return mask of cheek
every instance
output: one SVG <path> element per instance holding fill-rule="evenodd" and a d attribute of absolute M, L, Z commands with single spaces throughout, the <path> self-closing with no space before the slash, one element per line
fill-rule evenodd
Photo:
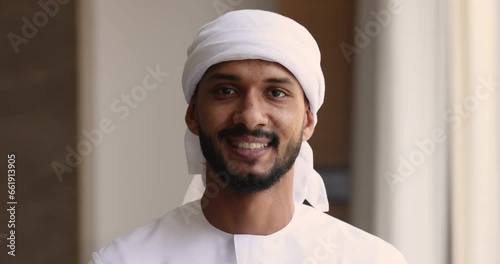
<path fill-rule="evenodd" d="M 198 108 L 198 118 L 199 124 L 206 133 L 211 133 L 215 130 L 220 129 L 220 125 L 221 126 L 227 122 L 228 115 L 229 111 L 226 111 L 220 107 L 215 106 L 203 107 Z"/>
<path fill-rule="evenodd" d="M 281 110 L 276 112 L 273 116 L 274 116 L 274 122 L 276 129 L 279 130 L 275 132 L 281 133 L 281 135 L 284 139 L 287 138 L 297 137 L 300 133 L 303 127 L 303 113 L 296 111 Z"/>

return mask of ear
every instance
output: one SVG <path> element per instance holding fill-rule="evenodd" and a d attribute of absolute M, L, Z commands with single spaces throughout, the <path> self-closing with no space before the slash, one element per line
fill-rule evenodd
<path fill-rule="evenodd" d="M 185 117 L 185 121 L 188 128 L 192 133 L 198 136 L 199 134 L 198 119 L 196 113 L 196 108 L 195 97 L 193 97 L 186 111 Z"/>
<path fill-rule="evenodd" d="M 313 134 L 315 126 L 314 122 L 314 118 L 312 113 L 309 107 L 307 107 L 306 112 L 304 119 L 304 127 L 303 132 L 302 141 L 306 141 L 310 139 Z"/>

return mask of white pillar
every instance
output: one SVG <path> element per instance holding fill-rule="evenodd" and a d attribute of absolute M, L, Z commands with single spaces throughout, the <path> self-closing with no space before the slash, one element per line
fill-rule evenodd
<path fill-rule="evenodd" d="M 453 216 L 452 229 L 453 261 L 458 264 L 467 263 L 498 263 L 500 259 L 498 248 L 500 241 L 500 230 L 498 226 L 500 221 L 499 168 L 498 126 L 499 122 L 498 107 L 498 92 L 500 85 L 498 70 L 498 1 L 488 0 L 479 2 L 475 1 L 464 0 L 450 2 L 453 8 L 454 16 L 450 23 L 454 39 L 451 43 L 454 51 L 454 61 L 451 65 L 451 76 L 454 83 L 452 87 L 452 102 L 454 106 L 461 109 L 461 115 L 457 115 L 456 124 L 452 131 L 454 136 L 453 144 L 452 163 Z"/>
<path fill-rule="evenodd" d="M 363 140 L 372 145 L 373 165 L 372 175 L 353 175 L 353 177 L 374 177 L 368 183 L 373 182 L 372 196 L 367 196 L 355 191 L 366 187 L 367 182 L 356 180 L 353 191 L 359 194 L 357 204 L 364 203 L 373 208 L 372 231 L 393 244 L 403 253 L 409 263 L 445 263 L 447 258 L 447 205 L 448 189 L 446 157 L 446 146 L 449 142 L 444 115 L 446 109 L 447 95 L 445 73 L 445 46 L 446 38 L 444 10 L 442 3 L 430 0 L 414 1 L 409 0 L 393 1 L 379 0 L 374 8 L 358 12 L 358 16 L 363 16 L 365 21 L 357 25 L 375 47 L 374 54 L 369 54 L 364 48 L 358 56 L 361 61 L 368 56 L 372 58 L 373 68 L 362 71 L 355 78 L 373 78 L 363 81 L 357 81 L 357 93 L 360 97 L 361 91 L 373 89 L 373 133 L 360 133 L 358 140 Z M 364 151 L 361 145 L 356 152 Z"/>

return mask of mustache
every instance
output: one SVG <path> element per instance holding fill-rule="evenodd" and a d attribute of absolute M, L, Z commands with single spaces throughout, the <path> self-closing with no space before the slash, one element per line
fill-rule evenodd
<path fill-rule="evenodd" d="M 247 136 L 251 136 L 261 138 L 267 138 L 271 140 L 271 144 L 276 145 L 280 144 L 279 143 L 279 138 L 277 134 L 273 132 L 260 129 L 250 130 L 243 126 L 236 126 L 238 127 L 222 129 L 217 134 L 217 135 L 219 139 L 223 139 L 229 137 Z"/>

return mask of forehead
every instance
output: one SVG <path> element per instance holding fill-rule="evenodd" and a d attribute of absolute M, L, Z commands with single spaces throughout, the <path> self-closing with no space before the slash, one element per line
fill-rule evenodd
<path fill-rule="evenodd" d="M 287 78 L 291 80 L 291 82 L 300 86 L 300 84 L 293 74 L 286 68 L 280 64 L 275 62 L 266 61 L 257 59 L 250 59 L 246 60 L 227 61 L 219 63 L 211 66 L 205 73 L 202 78 L 202 80 L 207 79 L 211 77 L 217 73 L 221 73 L 234 75 L 241 78 L 260 78 L 258 77 L 267 78 L 271 77 L 274 78 Z"/>

